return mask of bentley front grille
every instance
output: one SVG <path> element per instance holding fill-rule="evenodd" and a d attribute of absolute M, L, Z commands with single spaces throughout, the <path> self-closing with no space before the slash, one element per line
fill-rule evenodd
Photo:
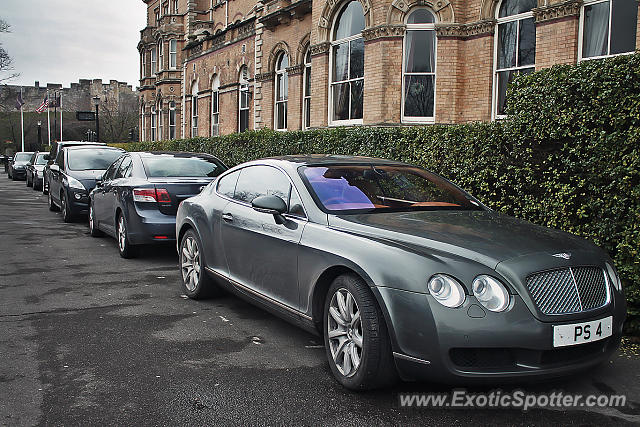
<path fill-rule="evenodd" d="M 608 282 L 604 270 L 596 267 L 570 267 L 531 274 L 526 280 L 526 284 L 533 300 L 542 313 L 548 315 L 554 315 L 578 313 L 595 309 L 602 307 L 609 302 Z"/>

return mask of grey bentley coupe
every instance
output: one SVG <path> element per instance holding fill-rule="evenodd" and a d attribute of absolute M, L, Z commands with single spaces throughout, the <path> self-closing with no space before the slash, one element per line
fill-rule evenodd
<path fill-rule="evenodd" d="M 444 178 L 416 166 L 374 158 L 312 155 L 266 159 L 242 164 L 225 172 L 196 196 L 185 200 L 178 208 L 176 230 L 183 290 L 191 298 L 204 298 L 228 289 L 315 333 L 322 334 L 331 370 L 340 383 L 353 390 L 386 386 L 397 379 L 467 383 L 475 380 L 536 379 L 576 373 L 606 360 L 619 344 L 627 308 L 620 280 L 608 255 L 587 240 L 491 211 L 479 201 Z"/>

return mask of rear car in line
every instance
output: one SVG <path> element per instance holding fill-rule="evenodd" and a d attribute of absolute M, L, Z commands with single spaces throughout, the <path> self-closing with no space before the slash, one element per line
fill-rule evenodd
<path fill-rule="evenodd" d="M 42 190 L 43 194 L 47 195 L 49 188 L 50 170 L 50 166 L 54 163 L 57 157 L 59 152 L 65 147 L 78 146 L 105 146 L 108 144 L 96 142 L 78 141 L 60 141 L 58 142 L 53 142 L 49 154 L 49 159 L 44 169 L 43 174 L 43 181 Z"/>
<path fill-rule="evenodd" d="M 89 210 L 89 194 L 96 184 L 96 180 L 101 178 L 105 171 L 125 150 L 104 146 L 72 146 L 66 147 L 59 151 L 54 163 L 49 166 L 49 188 L 48 195 L 49 209 L 53 211 L 61 209 L 64 222 L 70 222 L 78 216 L 87 214 Z"/>
<path fill-rule="evenodd" d="M 181 203 L 176 222 L 182 289 L 190 298 L 202 298 L 224 287 L 324 337 L 325 348 L 331 371 L 340 383 L 351 390 L 387 386 L 397 378 L 462 383 L 550 378 L 581 372 L 607 360 L 619 344 L 626 315 L 626 303 L 622 285 L 609 256 L 588 240 L 491 211 L 469 194 L 442 177 L 413 165 L 373 158 L 311 155 L 266 159 L 242 164 L 224 173 L 202 193 Z"/>
<path fill-rule="evenodd" d="M 13 159 L 9 162 L 8 169 L 8 178 L 14 180 L 21 180 L 26 179 L 26 167 L 34 153 L 32 152 L 19 152 L 14 155 Z"/>
<path fill-rule="evenodd" d="M 99 236 L 104 233 L 116 238 L 120 255 L 125 258 L 137 256 L 139 245 L 171 242 L 175 242 L 175 217 L 179 204 L 184 200 L 197 194 L 227 168 L 218 158 L 207 154 L 172 152 L 132 152 L 123 155 L 111 165 L 89 196 L 89 230 L 92 236 Z"/>

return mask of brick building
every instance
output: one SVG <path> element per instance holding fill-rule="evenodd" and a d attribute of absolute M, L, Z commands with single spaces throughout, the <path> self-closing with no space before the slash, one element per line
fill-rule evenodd
<path fill-rule="evenodd" d="M 148 19 L 138 47 L 141 54 L 140 117 L 141 139 L 150 140 L 222 134 L 265 127 L 286 130 L 345 125 L 384 125 L 450 123 L 492 120 L 503 116 L 507 83 L 517 75 L 556 64 L 566 64 L 633 52 L 640 47 L 638 0 L 267 0 L 143 0 L 148 6 Z"/>

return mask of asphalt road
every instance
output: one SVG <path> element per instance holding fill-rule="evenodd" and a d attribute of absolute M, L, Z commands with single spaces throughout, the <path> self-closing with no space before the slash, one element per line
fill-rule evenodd
<path fill-rule="evenodd" d="M 89 237 L 86 222 L 63 224 L 60 214 L 48 211 L 46 197 L 25 187 L 24 181 L 12 182 L 0 173 L 0 422 L 4 425 L 272 425 L 276 424 L 329 425 L 434 425 L 457 424 L 598 425 L 640 423 L 640 359 L 617 355 L 612 361 L 584 375 L 548 383 L 524 386 L 525 390 L 538 393 L 554 390 L 584 394 L 615 393 L 627 395 L 627 404 L 624 408 L 536 409 L 527 411 L 499 409 L 408 409 L 400 407 L 397 395 L 402 392 L 447 392 L 452 389 L 442 385 L 406 383 L 391 389 L 365 393 L 351 393 L 334 382 L 326 362 L 321 340 L 233 296 L 200 302 L 185 299 L 180 291 L 176 255 L 173 247 L 147 248 L 139 259 L 125 260 L 119 257 L 114 239 Z"/>

